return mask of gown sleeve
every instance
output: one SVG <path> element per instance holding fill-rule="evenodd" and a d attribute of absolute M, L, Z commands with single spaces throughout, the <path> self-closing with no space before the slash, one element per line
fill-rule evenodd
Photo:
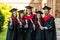
<path fill-rule="evenodd" d="M 13 28 L 12 23 L 10 22 L 8 22 L 8 27 L 11 31 Z"/>
<path fill-rule="evenodd" d="M 52 18 L 54 17 L 50 18 L 49 22 L 45 28 L 45 29 L 52 30 L 53 30 L 54 24 L 55 26 L 54 22 L 54 18 Z"/>

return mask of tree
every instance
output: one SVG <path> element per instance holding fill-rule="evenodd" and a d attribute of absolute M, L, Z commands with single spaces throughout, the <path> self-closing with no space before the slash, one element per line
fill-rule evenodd
<path fill-rule="evenodd" d="M 4 18 L 3 14 L 2 13 L 0 9 L 0 32 L 1 32 L 3 28 Z"/>
<path fill-rule="evenodd" d="M 10 5 L 6 5 L 8 4 L 2 3 L 0 1 L 0 16 L 1 14 L 0 18 L 1 22 L 0 20 L 0 31 L 2 31 L 3 29 L 3 31 L 7 28 L 8 20 L 8 16 L 11 16 L 11 12 L 9 12 L 12 8 L 12 6 Z M 3 19 L 4 17 L 4 21 Z M 5 22 L 2 22 L 3 21 Z M 1 23 L 2 23 L 2 24 L 1 25 Z"/>

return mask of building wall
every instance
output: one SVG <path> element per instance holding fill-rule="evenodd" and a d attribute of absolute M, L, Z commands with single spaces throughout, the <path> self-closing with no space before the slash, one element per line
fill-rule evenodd
<path fill-rule="evenodd" d="M 37 0 L 38 2 L 37 3 L 32 1 L 31 1 L 29 5 L 39 10 L 42 10 L 42 0 Z"/>
<path fill-rule="evenodd" d="M 56 12 L 55 10 L 56 14 L 55 13 L 56 17 L 56 18 L 60 18 L 60 0 L 56 0 Z"/>
<path fill-rule="evenodd" d="M 55 18 L 60 18 L 60 0 L 48 0 L 47 5 L 52 8 L 51 13 Z"/>
<path fill-rule="evenodd" d="M 56 4 L 55 6 L 56 2 L 55 0 L 48 0 L 47 2 L 47 6 L 51 7 L 51 11 L 50 12 L 52 13 L 50 13 L 54 18 L 55 16 L 55 11 L 56 9 L 55 8 Z"/>

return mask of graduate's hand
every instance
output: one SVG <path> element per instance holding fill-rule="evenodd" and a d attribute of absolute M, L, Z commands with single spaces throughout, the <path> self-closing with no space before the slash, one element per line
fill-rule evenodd
<path fill-rule="evenodd" d="M 28 24 L 27 24 L 23 27 L 28 28 Z"/>
<path fill-rule="evenodd" d="M 18 19 L 17 17 L 18 23 L 20 23 L 19 17 Z"/>
<path fill-rule="evenodd" d="M 12 21 L 11 17 L 8 17 L 9 21 L 12 22 Z"/>
<path fill-rule="evenodd" d="M 44 27 L 42 26 L 39 27 L 41 28 L 39 29 L 44 30 Z"/>
<path fill-rule="evenodd" d="M 35 25 L 33 23 L 33 27 L 35 31 Z"/>
<path fill-rule="evenodd" d="M 20 22 L 20 25 L 22 25 L 22 22 Z"/>

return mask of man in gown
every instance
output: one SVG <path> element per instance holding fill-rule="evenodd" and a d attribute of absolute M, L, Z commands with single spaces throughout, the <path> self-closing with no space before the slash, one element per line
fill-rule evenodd
<path fill-rule="evenodd" d="M 55 24 L 54 20 L 55 20 L 53 16 L 49 14 L 51 8 L 47 6 L 46 6 L 43 8 L 45 16 L 44 17 L 44 25 L 45 31 L 44 29 L 45 33 L 45 40 L 56 40 L 56 31 Z"/>

